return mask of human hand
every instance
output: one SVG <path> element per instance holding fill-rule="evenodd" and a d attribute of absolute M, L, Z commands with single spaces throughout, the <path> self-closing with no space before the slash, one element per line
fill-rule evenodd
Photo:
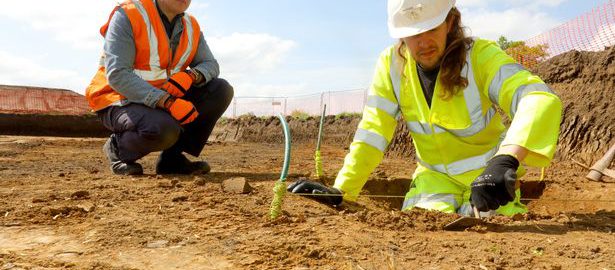
<path fill-rule="evenodd" d="M 327 204 L 336 206 L 342 203 L 343 199 L 342 193 L 339 189 L 327 186 L 321 183 L 304 179 L 299 179 L 293 183 L 288 186 L 287 191 L 294 193 L 305 194 L 316 194 L 316 196 L 309 196 L 313 199 L 321 202 Z"/>
<path fill-rule="evenodd" d="M 165 91 L 172 95 L 172 96 L 180 98 L 184 96 L 189 90 L 194 80 L 188 71 L 181 71 L 171 76 L 165 84 L 161 88 Z"/>
<path fill-rule="evenodd" d="M 167 107 L 165 106 L 167 110 L 175 119 L 179 121 L 181 125 L 184 125 L 193 122 L 199 114 L 192 103 L 188 101 L 181 99 L 174 99 Z"/>
<path fill-rule="evenodd" d="M 515 157 L 508 155 L 499 155 L 494 157 L 489 161 L 487 166 L 483 173 L 474 180 L 471 185 L 471 202 L 478 210 L 483 211 L 495 210 L 501 206 L 505 205 L 514 199 L 515 195 L 515 184 L 517 179 L 516 171 L 519 165 L 519 161 Z"/>

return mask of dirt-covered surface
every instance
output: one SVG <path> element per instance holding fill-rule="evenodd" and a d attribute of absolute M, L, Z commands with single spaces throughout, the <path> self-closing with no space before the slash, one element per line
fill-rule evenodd
<path fill-rule="evenodd" d="M 102 139 L 0 136 L 0 268 L 5 269 L 413 269 L 420 267 L 439 269 L 612 269 L 615 264 L 615 184 L 592 182 L 584 179 L 584 171 L 570 162 L 560 162 L 548 170 L 545 189 L 540 199 L 529 201 L 530 214 L 512 219 L 501 217 L 491 219 L 489 223 L 459 232 L 443 231 L 442 226 L 457 217 L 433 212 L 416 211 L 405 213 L 398 210 L 400 199 L 361 197 L 357 204 L 348 204 L 338 209 L 325 206 L 306 198 L 288 195 L 285 199 L 282 217 L 273 223 L 268 218 L 273 186 L 279 176 L 283 153 L 282 144 L 260 143 L 214 142 L 207 146 L 204 157 L 213 167 L 212 173 L 202 176 L 154 176 L 153 169 L 156 155 L 152 154 L 143 159 L 146 175 L 141 177 L 112 176 L 101 153 Z M 407 159 L 387 158 L 372 176 L 363 194 L 380 195 L 402 195 L 415 165 Z M 313 171 L 313 144 L 294 144 L 289 182 L 301 176 L 310 177 Z M 330 183 L 343 161 L 345 149 L 324 144 L 323 153 L 326 181 Z M 235 194 L 222 191 L 222 180 L 238 176 L 245 177 L 253 188 L 250 194 Z M 535 181 L 539 175 L 532 169 L 524 181 Z"/>
<path fill-rule="evenodd" d="M 603 154 L 609 146 L 615 144 L 615 46 L 600 52 L 584 52 L 572 51 L 554 57 L 545 62 L 538 65 L 536 73 L 556 91 L 564 103 L 564 111 L 560 138 L 559 157 L 567 159 L 572 158 L 582 159 L 590 163 L 601 157 L 598 153 Z"/>
<path fill-rule="evenodd" d="M 72 137 L 106 137 L 110 135 L 109 131 L 103 127 L 95 114 L 75 115 L 56 115 L 34 114 L 12 114 L 0 112 L 0 134 L 7 135 L 51 136 Z"/>

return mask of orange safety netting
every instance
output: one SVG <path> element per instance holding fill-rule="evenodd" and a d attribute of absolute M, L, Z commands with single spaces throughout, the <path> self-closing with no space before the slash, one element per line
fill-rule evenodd
<path fill-rule="evenodd" d="M 540 34 L 525 41 L 523 46 L 508 49 L 507 52 L 523 65 L 530 68 L 541 62 L 548 58 L 573 50 L 584 51 L 600 51 L 615 44 L 615 1 L 611 0 L 603 4 L 596 6 L 592 10 L 581 15 L 546 32 Z"/>
<path fill-rule="evenodd" d="M 9 114 L 47 114 L 70 115 L 83 115 L 91 113 L 91 111 L 84 96 L 69 90 L 19 86 L 12 86 L 0 85 L 0 113 Z"/>

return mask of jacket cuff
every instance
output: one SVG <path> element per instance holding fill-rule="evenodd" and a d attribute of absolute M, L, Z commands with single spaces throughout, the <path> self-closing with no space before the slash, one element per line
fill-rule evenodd
<path fill-rule="evenodd" d="M 156 90 L 158 91 L 152 91 L 149 93 L 147 95 L 144 100 L 144 105 L 155 109 L 158 102 L 165 94 L 167 92 L 165 92 L 161 90 Z"/>

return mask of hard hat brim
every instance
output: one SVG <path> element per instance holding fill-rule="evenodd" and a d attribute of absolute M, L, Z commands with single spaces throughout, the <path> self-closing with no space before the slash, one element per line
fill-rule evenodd
<path fill-rule="evenodd" d="M 452 0 L 450 6 L 442 13 L 430 20 L 424 21 L 420 23 L 414 24 L 412 26 L 404 27 L 395 27 L 392 22 L 393 21 L 388 20 L 388 25 L 389 33 L 392 38 L 403 38 L 412 36 L 420 34 L 428 31 L 437 27 L 444 22 L 448 14 L 455 4 Z"/>

